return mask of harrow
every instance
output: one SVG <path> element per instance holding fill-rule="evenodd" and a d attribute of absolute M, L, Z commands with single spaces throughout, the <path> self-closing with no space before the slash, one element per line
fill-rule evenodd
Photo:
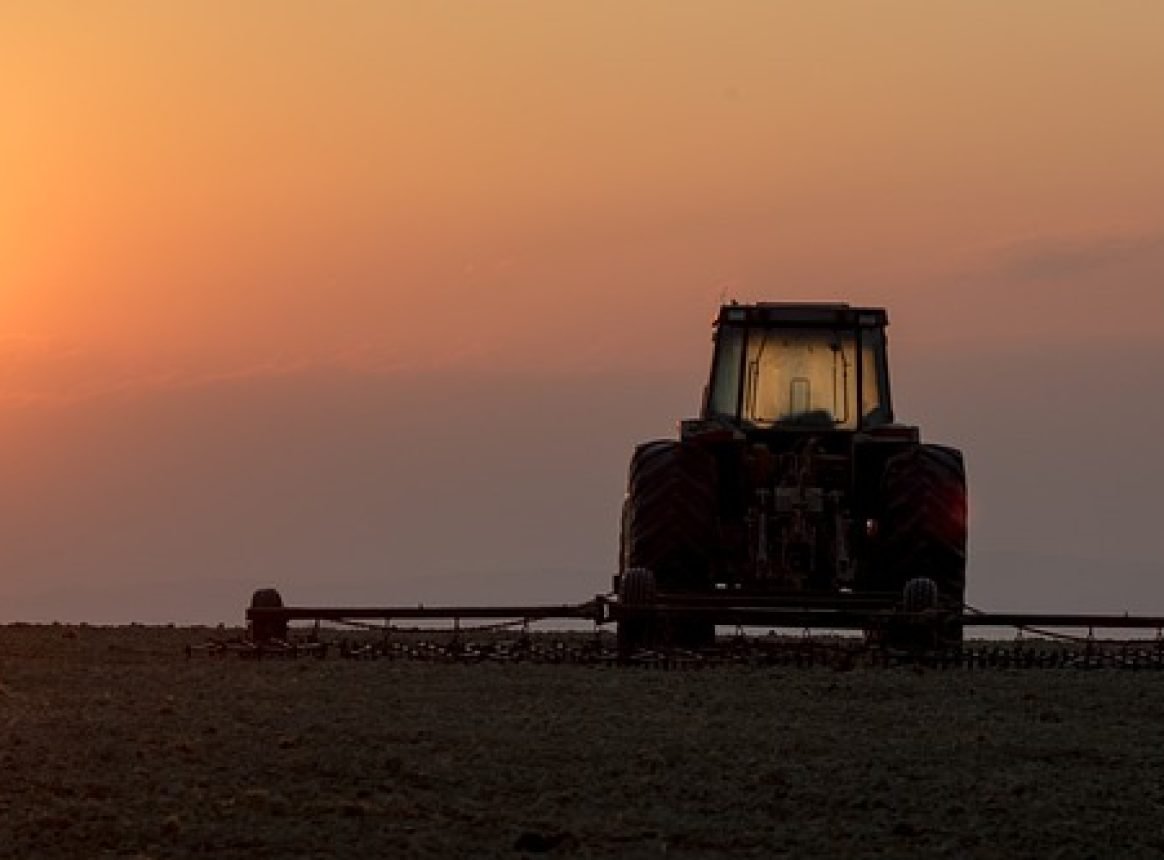
<path fill-rule="evenodd" d="M 520 663 L 642 666 L 660 668 L 694 668 L 728 666 L 829 666 L 836 668 L 907 665 L 934 668 L 999 669 L 1098 668 L 1140 670 L 1164 669 L 1164 617 L 1105 614 L 986 612 L 966 606 L 956 610 L 904 611 L 893 595 L 779 596 L 755 597 L 658 595 L 652 603 L 627 605 L 610 595 L 599 595 L 583 603 L 556 605 L 330 607 L 285 605 L 274 588 L 257 591 L 246 613 L 249 636 L 233 640 L 215 640 L 186 650 L 221 657 L 233 655 L 257 659 L 337 656 L 359 660 L 401 660 L 437 663 Z M 654 624 L 660 629 L 694 620 L 732 630 L 699 650 L 675 647 L 627 648 L 607 628 L 628 622 Z M 1009 628 L 1016 631 L 1012 641 L 961 640 L 961 630 Z M 1141 631 L 1137 638 L 1100 638 L 1096 632 Z M 574 629 L 551 631 L 532 629 L 545 621 L 564 623 Z M 955 640 L 946 635 L 951 629 L 960 631 Z"/>

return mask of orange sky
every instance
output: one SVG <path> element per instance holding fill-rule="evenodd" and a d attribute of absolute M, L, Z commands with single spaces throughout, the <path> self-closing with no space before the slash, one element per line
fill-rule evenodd
<path fill-rule="evenodd" d="M 1164 343 L 1164 3 L 1127 0 L 816 2 L 305 2 L 285 0 L 64 3 L 0 3 L 0 572 L 0 619 L 232 620 L 251 588 L 274 581 L 302 600 L 576 600 L 609 583 L 627 458 L 635 442 L 663 433 L 696 408 L 707 362 L 708 324 L 719 299 L 845 299 L 889 306 L 898 415 L 967 452 L 972 499 L 970 598 L 995 606 L 1057 607 L 1093 610 L 1164 606 L 1159 379 Z"/>
<path fill-rule="evenodd" d="M 601 365 L 610 351 L 645 365 L 662 365 L 703 326 L 717 297 L 846 297 L 887 302 L 918 328 L 965 294 L 967 279 L 996 283 L 993 257 L 1020 243 L 1152 242 L 1164 217 L 1164 7 L 1154 3 L 1026 2 L 940 4 L 924 1 L 886 3 L 345 3 L 325 8 L 310 2 L 51 4 L 6 5 L 0 13 L 0 286 L 0 344 L 26 339 L 120 355 L 119 360 L 230 368 L 356 352 L 385 362 L 523 364 L 532 360 L 570 366 Z M 560 350 L 563 326 L 587 330 L 586 346 Z"/>

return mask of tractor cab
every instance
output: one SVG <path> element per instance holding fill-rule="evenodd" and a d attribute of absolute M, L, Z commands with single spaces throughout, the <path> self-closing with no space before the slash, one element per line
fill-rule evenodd
<path fill-rule="evenodd" d="M 752 305 L 724 305 L 715 324 L 712 370 L 705 396 L 702 419 L 727 423 L 745 430 L 767 431 L 771 430 L 850 431 L 866 430 L 892 422 L 885 329 L 888 317 L 884 309 L 852 307 L 846 304 L 761 303 Z"/>

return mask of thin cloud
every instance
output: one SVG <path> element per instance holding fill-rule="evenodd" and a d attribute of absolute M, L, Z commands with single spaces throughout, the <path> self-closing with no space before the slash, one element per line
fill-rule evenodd
<path fill-rule="evenodd" d="M 1044 281 L 1067 280 L 1113 268 L 1146 263 L 1164 265 L 1164 235 L 1131 235 L 1082 238 L 1053 237 L 1030 240 L 1010 245 L 995 254 L 994 272 L 1009 279 L 1029 281 Z"/>
<path fill-rule="evenodd" d="M 299 355 L 285 354 L 208 366 L 204 361 L 143 355 L 127 355 L 21 335 L 0 336 L 0 353 L 7 368 L 0 372 L 0 407 L 59 407 L 111 398 L 134 397 L 163 391 L 188 389 L 325 372 L 370 375 L 435 372 L 457 366 L 472 366 L 487 357 L 480 345 L 466 344 L 438 360 L 419 361 L 393 347 L 367 343 Z"/>

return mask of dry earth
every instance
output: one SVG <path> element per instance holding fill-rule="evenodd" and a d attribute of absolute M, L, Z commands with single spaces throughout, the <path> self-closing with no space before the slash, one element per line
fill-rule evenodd
<path fill-rule="evenodd" d="M 185 660 L 182 645 L 205 640 L 207 630 L 15 626 L 0 629 L 0 854 L 14 857 L 173 856 L 262 857 L 522 856 L 546 852 L 577 856 L 1159 856 L 1164 853 L 1164 673 L 1133 672 L 768 669 L 670 672 L 589 667 L 424 665 L 382 662 Z"/>

